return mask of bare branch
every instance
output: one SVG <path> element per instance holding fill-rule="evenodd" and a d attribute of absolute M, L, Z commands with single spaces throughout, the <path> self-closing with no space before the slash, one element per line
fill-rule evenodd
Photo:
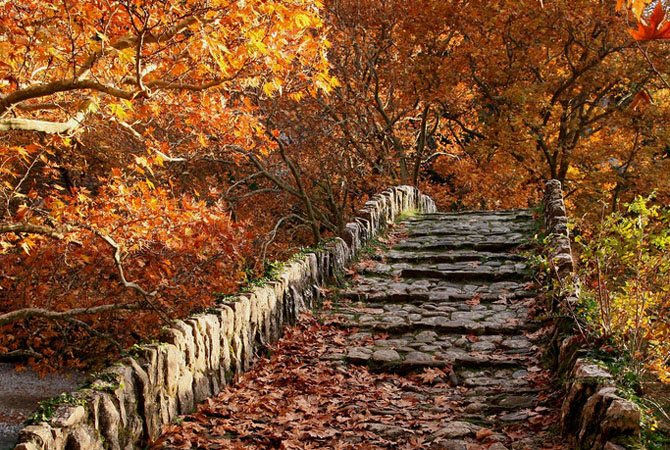
<path fill-rule="evenodd" d="M 113 311 L 128 311 L 146 309 L 139 305 L 117 304 L 108 304 L 86 308 L 76 308 L 64 311 L 53 311 L 40 308 L 25 308 L 13 311 L 0 315 L 0 325 L 12 323 L 22 319 L 35 317 L 53 320 L 65 319 L 78 316 L 95 314 Z"/>
<path fill-rule="evenodd" d="M 4 353 L 0 354 L 0 361 L 15 361 L 24 359 L 32 357 L 32 358 L 41 359 L 43 355 L 33 350 L 29 349 L 20 349 L 18 350 L 11 351 Z"/>
<path fill-rule="evenodd" d="M 86 227 L 92 232 L 106 242 L 113 250 L 113 259 L 119 276 L 123 285 L 138 292 L 144 297 L 152 297 L 157 294 L 157 290 L 153 290 L 152 292 L 148 292 L 135 282 L 127 280 L 125 274 L 121 259 L 121 247 L 112 237 L 103 233 L 98 230 L 91 227 Z"/>
<path fill-rule="evenodd" d="M 70 317 L 63 319 L 70 323 L 81 327 L 85 329 L 92 334 L 107 341 L 116 347 L 119 351 L 123 351 L 123 348 L 121 344 L 110 336 L 104 333 L 98 331 L 86 323 L 82 321 Z"/>

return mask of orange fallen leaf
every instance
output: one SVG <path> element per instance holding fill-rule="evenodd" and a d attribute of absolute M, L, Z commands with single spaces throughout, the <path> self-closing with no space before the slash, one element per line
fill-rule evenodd
<path fill-rule="evenodd" d="M 649 24 L 645 25 L 642 21 L 638 22 L 638 27 L 635 29 L 628 30 L 634 39 L 640 41 L 644 40 L 665 39 L 670 39 L 670 21 L 667 21 L 660 26 L 665 18 L 665 13 L 662 2 L 659 2 L 649 18 Z"/>
<path fill-rule="evenodd" d="M 485 438 L 494 434 L 494 431 L 490 429 L 486 428 L 482 428 L 477 431 L 476 435 L 476 439 L 478 440 L 482 440 Z"/>
<path fill-rule="evenodd" d="M 465 301 L 465 303 L 472 306 L 479 305 L 481 300 L 481 295 L 480 293 L 476 293 L 470 300 Z"/>
<path fill-rule="evenodd" d="M 647 92 L 641 89 L 635 96 L 630 105 L 633 110 L 637 110 L 638 107 L 643 108 L 648 105 L 650 105 L 652 102 L 651 98 Z"/>

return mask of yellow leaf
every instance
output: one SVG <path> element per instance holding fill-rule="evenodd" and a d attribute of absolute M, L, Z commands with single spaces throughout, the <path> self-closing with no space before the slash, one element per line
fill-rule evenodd
<path fill-rule="evenodd" d="M 281 93 L 282 87 L 281 82 L 278 78 L 274 78 L 272 82 L 268 82 L 264 83 L 263 87 L 263 91 L 270 97 L 272 97 L 275 92 L 279 91 L 280 95 Z"/>
<path fill-rule="evenodd" d="M 295 22 L 299 28 L 305 28 L 309 26 L 312 22 L 311 18 L 307 15 L 303 13 L 299 13 L 301 14 L 297 14 L 295 18 Z"/>
<path fill-rule="evenodd" d="M 118 52 L 120 62 L 123 64 L 133 63 L 135 59 L 135 53 L 136 51 L 134 47 L 129 47 Z"/>
<path fill-rule="evenodd" d="M 207 147 L 208 145 L 208 144 L 203 135 L 201 134 L 198 135 L 198 140 L 201 146 L 203 147 Z"/>
<path fill-rule="evenodd" d="M 113 115 L 117 117 L 120 120 L 125 121 L 129 116 L 129 115 L 124 108 L 124 105 L 114 103 L 109 105 L 109 107 Z"/>
<path fill-rule="evenodd" d="M 296 100 L 294 101 L 299 101 L 304 97 L 304 93 L 302 92 L 296 92 L 291 94 L 290 95 L 291 99 Z"/>
<path fill-rule="evenodd" d="M 29 239 L 24 239 L 21 243 L 21 247 L 24 251 L 26 254 L 30 254 L 30 250 L 33 246 L 34 248 L 34 243 Z"/>

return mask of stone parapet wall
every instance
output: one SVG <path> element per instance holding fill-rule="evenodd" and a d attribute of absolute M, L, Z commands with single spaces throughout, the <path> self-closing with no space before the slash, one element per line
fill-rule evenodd
<path fill-rule="evenodd" d="M 316 251 L 286 265 L 277 280 L 238 295 L 208 311 L 177 322 L 162 331 L 156 344 L 137 346 L 130 351 L 133 356 L 122 359 L 99 374 L 89 387 L 73 393 L 67 404 L 56 406 L 53 415 L 46 421 L 27 426 L 21 431 L 15 450 L 46 450 L 131 449 L 144 444 L 159 435 L 162 426 L 168 424 L 178 416 L 193 411 L 196 404 L 217 393 L 236 374 L 248 369 L 259 349 L 280 337 L 285 326 L 296 321 L 300 313 L 312 307 L 319 296 L 319 286 L 331 282 L 371 239 L 401 214 L 412 211 L 430 213 L 436 210 L 434 202 L 414 187 L 400 186 L 387 189 L 366 203 L 352 223 L 347 224 L 341 236 L 327 243 L 324 250 Z"/>
<path fill-rule="evenodd" d="M 554 286 L 554 309 L 558 314 L 557 325 L 552 339 L 556 357 L 555 364 L 560 376 L 566 381 L 565 396 L 561 412 L 561 429 L 575 449 L 583 450 L 620 450 L 632 447 L 633 443 L 639 440 L 640 426 L 640 411 L 635 404 L 619 396 L 612 375 L 602 363 L 584 357 L 583 342 L 574 331 L 578 327 L 574 320 L 573 307 L 579 298 L 579 283 L 575 273 L 575 265 L 571 249 L 567 217 L 561 184 L 558 180 L 551 180 L 546 183 L 544 199 L 545 227 L 548 237 L 548 257 Z"/>

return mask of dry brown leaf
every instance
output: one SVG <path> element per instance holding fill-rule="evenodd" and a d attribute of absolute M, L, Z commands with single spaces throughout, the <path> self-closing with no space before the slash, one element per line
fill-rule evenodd
<path fill-rule="evenodd" d="M 481 428 L 477 431 L 476 435 L 476 439 L 481 441 L 485 438 L 494 434 L 494 431 L 488 428 Z"/>

